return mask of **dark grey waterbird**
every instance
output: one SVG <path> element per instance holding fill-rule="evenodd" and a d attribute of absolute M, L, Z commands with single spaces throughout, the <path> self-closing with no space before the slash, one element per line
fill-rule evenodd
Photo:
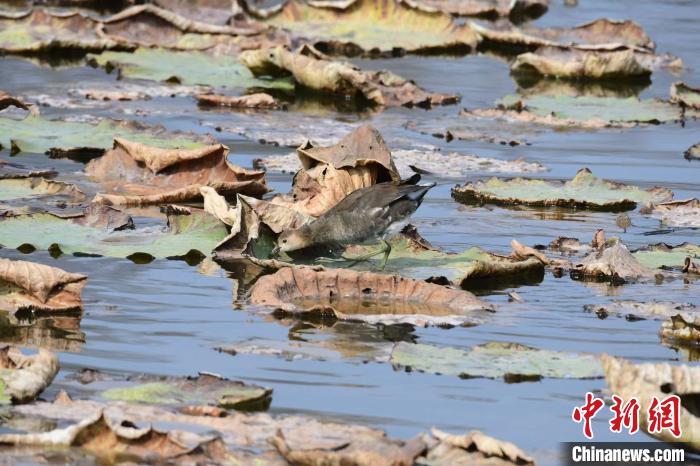
<path fill-rule="evenodd" d="M 420 185 L 415 184 L 420 180 L 420 175 L 415 175 L 409 179 L 399 184 L 390 182 L 377 184 L 354 191 L 337 204 L 315 220 L 296 229 L 281 233 L 278 239 L 278 245 L 272 253 L 285 252 L 320 246 L 344 246 L 380 241 L 383 247 L 378 251 L 362 256 L 344 259 L 355 261 L 365 260 L 373 256 L 385 253 L 380 266 L 383 270 L 392 248 L 385 238 L 398 231 L 401 225 L 421 204 L 426 194 L 436 184 Z"/>

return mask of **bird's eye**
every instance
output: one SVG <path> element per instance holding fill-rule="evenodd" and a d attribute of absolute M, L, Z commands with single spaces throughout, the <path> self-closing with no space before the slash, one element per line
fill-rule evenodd
<path fill-rule="evenodd" d="M 281 241 L 284 243 L 287 243 L 287 240 L 285 239 Z"/>

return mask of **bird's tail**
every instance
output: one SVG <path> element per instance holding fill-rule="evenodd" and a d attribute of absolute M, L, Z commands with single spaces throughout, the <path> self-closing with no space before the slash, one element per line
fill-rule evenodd
<path fill-rule="evenodd" d="M 416 186 L 417 189 L 407 194 L 406 197 L 418 203 L 418 204 L 422 203 L 423 199 L 429 190 L 436 186 L 435 182 L 425 185 L 420 185 Z"/>

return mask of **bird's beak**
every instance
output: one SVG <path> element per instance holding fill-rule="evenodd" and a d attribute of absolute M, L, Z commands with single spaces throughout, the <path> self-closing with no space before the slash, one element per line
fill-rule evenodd
<path fill-rule="evenodd" d="M 280 247 L 278 246 L 272 250 L 272 255 L 274 256 L 278 256 L 280 252 Z"/>

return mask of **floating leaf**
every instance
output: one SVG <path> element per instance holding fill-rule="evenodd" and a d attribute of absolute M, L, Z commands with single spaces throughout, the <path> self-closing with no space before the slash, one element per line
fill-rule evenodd
<path fill-rule="evenodd" d="M 53 353 L 41 348 L 37 354 L 32 356 L 26 356 L 16 347 L 7 346 L 0 349 L 0 404 L 13 403 L 27 403 L 33 401 L 44 389 L 50 385 L 59 370 L 59 360 Z"/>
<path fill-rule="evenodd" d="M 200 106 L 215 106 L 236 108 L 249 109 L 277 109 L 281 108 L 279 101 L 270 95 L 265 93 L 257 93 L 238 97 L 212 94 L 200 94 L 196 96 L 197 101 Z"/>
<path fill-rule="evenodd" d="M 631 254 L 625 245 L 619 242 L 615 242 L 605 246 L 601 249 L 591 253 L 575 264 L 571 272 L 571 278 L 579 280 L 608 281 L 615 284 L 647 280 L 655 280 L 657 273 L 645 264 L 637 260 L 637 256 Z"/>
<path fill-rule="evenodd" d="M 678 269 L 685 266 L 687 258 L 696 259 L 700 258 L 700 246 L 689 243 L 683 243 L 676 246 L 671 246 L 664 243 L 657 243 L 634 251 L 634 257 L 643 265 L 650 268 L 674 268 Z"/>
<path fill-rule="evenodd" d="M 672 84 L 670 91 L 670 101 L 685 107 L 696 109 L 700 109 L 700 89 L 689 86 L 682 82 L 676 82 Z"/>
<path fill-rule="evenodd" d="M 488 19 L 492 19 L 500 17 L 508 17 L 512 20 L 534 19 L 543 15 L 548 9 L 548 0 L 518 0 L 514 1 L 510 0 L 402 0 L 405 4 L 428 12 L 441 11 L 455 16 L 474 17 L 479 17 Z"/>
<path fill-rule="evenodd" d="M 88 60 L 97 66 L 104 67 L 108 70 L 118 69 L 120 76 L 127 78 L 167 82 L 188 85 L 204 85 L 214 87 L 237 88 L 262 87 L 289 91 L 293 90 L 293 85 L 287 80 L 267 80 L 255 78 L 251 72 L 236 58 L 232 56 L 225 56 L 213 57 L 202 52 L 182 52 L 172 51 L 156 48 L 139 48 L 134 53 L 116 52 L 106 52 L 99 55 L 89 55 Z"/>
<path fill-rule="evenodd" d="M 525 205 L 543 207 L 564 207 L 608 211 L 621 211 L 634 209 L 638 202 L 663 202 L 671 199 L 673 194 L 669 189 L 658 187 L 644 190 L 634 186 L 598 179 L 589 170 L 585 168 L 578 171 L 573 179 L 564 183 L 519 178 L 507 180 L 497 178 L 465 184 L 452 190 L 452 195 L 457 201 L 469 204 Z"/>
<path fill-rule="evenodd" d="M 357 0 L 339 8 L 327 8 L 323 5 L 315 6 L 311 3 L 298 0 L 290 0 L 279 10 L 262 19 L 263 22 L 288 29 L 300 35 L 313 38 L 320 50 L 354 55 L 374 51 L 390 52 L 394 49 L 401 49 L 411 53 L 468 53 L 476 47 L 477 36 L 469 26 L 456 24 L 448 14 L 438 12 L 428 13 L 405 5 L 397 0 L 382 2 L 378 0 Z"/>
<path fill-rule="evenodd" d="M 418 371 L 457 376 L 464 378 L 484 377 L 489 378 L 504 378 L 506 382 L 515 382 L 548 378 L 597 378 L 603 375 L 598 357 L 593 355 L 569 353 L 538 349 L 515 343 L 492 342 L 474 347 L 467 351 L 454 348 L 399 342 L 395 346 L 391 356 L 392 364 Z"/>
<path fill-rule="evenodd" d="M 700 228 L 700 200 L 695 198 L 683 200 L 671 201 L 651 205 L 651 209 L 650 213 L 652 217 L 660 219 L 663 224 L 676 227 L 687 227 Z"/>
<path fill-rule="evenodd" d="M 364 104 L 392 107 L 397 106 L 417 106 L 429 108 L 434 105 L 456 104 L 460 98 L 455 95 L 437 94 L 426 92 L 411 81 L 407 80 L 388 71 L 364 71 L 349 63 L 334 61 L 307 46 L 293 53 L 281 46 L 271 49 L 252 50 L 241 53 L 240 59 L 255 75 L 282 76 L 291 74 L 296 83 L 314 91 L 346 99 L 356 99 Z"/>
<path fill-rule="evenodd" d="M 60 156 L 70 152 L 90 151 L 96 155 L 111 147 L 114 137 L 122 137 L 133 141 L 165 148 L 189 149 L 203 147 L 205 140 L 201 138 L 187 138 L 168 132 L 161 127 L 150 127 L 136 122 L 103 120 L 97 125 L 56 120 L 49 120 L 38 117 L 28 117 L 22 120 L 0 117 L 0 144 L 7 147 L 14 146 L 18 151 L 36 153 L 53 152 Z"/>
<path fill-rule="evenodd" d="M 6 247 L 16 248 L 22 244 L 29 244 L 38 249 L 45 250 L 54 247 L 66 254 L 74 253 L 93 254 L 115 257 L 128 257 L 139 253 L 151 259 L 183 256 L 194 250 L 207 255 L 228 233 L 224 225 L 216 218 L 197 209 L 179 209 L 169 211 L 167 228 L 157 227 L 140 228 L 133 230 L 125 229 L 129 223 L 116 226 L 121 231 L 114 231 L 114 225 L 109 225 L 108 218 L 112 209 L 104 206 L 82 216 L 73 218 L 63 218 L 47 213 L 27 214 L 0 218 L 0 243 Z"/>
<path fill-rule="evenodd" d="M 624 317 L 630 320 L 650 319 L 659 320 L 674 316 L 680 313 L 688 314 L 692 314 L 698 311 L 695 305 L 688 303 L 679 303 L 667 301 L 653 301 L 643 302 L 624 300 L 616 300 L 605 304 L 597 305 L 585 305 L 583 309 L 587 312 L 592 312 L 597 314 L 599 318 L 606 318 L 611 315 L 619 317 Z"/>
<path fill-rule="evenodd" d="M 42 198 L 54 198 L 65 199 L 72 202 L 77 202 L 85 199 L 85 195 L 78 187 L 73 184 L 49 180 L 39 177 L 14 178 L 0 179 L 0 201 L 5 201 L 21 199 Z"/>
<path fill-rule="evenodd" d="M 408 323 L 423 325 L 453 325 L 479 323 L 485 316 L 484 311 L 494 312 L 493 306 L 485 303 L 466 291 L 447 288 L 443 286 L 404 278 L 400 276 L 340 269 L 316 270 L 309 267 L 285 267 L 273 274 L 261 277 L 250 290 L 250 299 L 253 304 L 263 305 L 277 309 L 289 314 L 312 318 L 350 320 L 387 324 Z"/>
<path fill-rule="evenodd" d="M 432 436 L 438 440 L 438 444 L 428 450 L 425 456 L 418 459 L 417 464 L 421 466 L 441 466 L 479 464 L 487 464 L 495 466 L 512 464 L 519 465 L 535 465 L 534 459 L 521 450 L 514 444 L 488 436 L 478 431 L 472 431 L 464 435 L 452 435 L 434 428 L 431 431 Z"/>

